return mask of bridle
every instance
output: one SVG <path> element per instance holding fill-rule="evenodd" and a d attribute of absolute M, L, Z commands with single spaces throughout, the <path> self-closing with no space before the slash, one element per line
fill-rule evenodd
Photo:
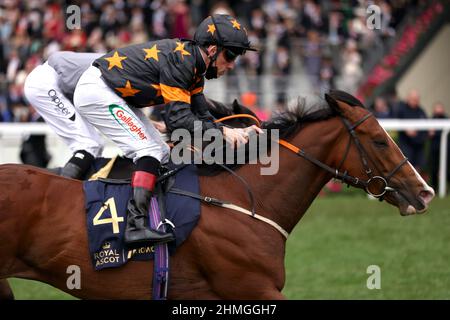
<path fill-rule="evenodd" d="M 373 115 L 373 114 L 369 112 L 353 124 L 352 124 L 345 118 L 340 116 L 349 134 L 349 140 L 344 155 L 337 168 L 333 168 L 306 153 L 304 150 L 282 139 L 279 139 L 278 143 L 282 146 L 316 165 L 326 171 L 332 174 L 334 178 L 339 180 L 343 183 L 357 187 L 362 187 L 369 195 L 382 201 L 387 191 L 395 191 L 395 189 L 389 186 L 389 181 L 400 169 L 408 160 L 406 157 L 390 172 L 385 176 L 381 175 L 375 175 L 369 165 L 369 161 L 374 165 L 377 172 L 382 172 L 376 165 L 360 142 L 355 129 Z M 354 142 L 356 146 L 366 175 L 369 179 L 365 180 L 349 175 L 347 171 L 341 172 L 340 170 L 342 166 L 347 158 L 352 142 Z M 218 122 L 235 118 L 240 118 L 244 117 L 253 119 L 257 125 L 260 126 L 260 122 L 257 118 L 247 114 L 235 114 L 237 115 L 228 116 L 215 121 Z M 380 192 L 374 192 L 374 188 L 371 186 L 381 184 Z"/>
<path fill-rule="evenodd" d="M 344 124 L 349 134 L 349 140 L 344 155 L 337 168 L 333 168 L 309 155 L 303 150 L 295 146 L 284 140 L 280 139 L 279 144 L 318 166 L 332 174 L 334 178 L 339 180 L 346 184 L 364 188 L 364 189 L 369 195 L 382 201 L 387 191 L 395 191 L 395 189 L 389 186 L 389 181 L 400 169 L 408 160 L 406 157 L 385 176 L 382 175 L 381 172 L 364 148 L 357 136 L 355 129 L 373 115 L 373 114 L 369 112 L 364 116 L 353 124 L 341 116 L 340 117 Z M 363 166 L 368 179 L 364 180 L 360 178 L 349 175 L 347 171 L 341 172 L 340 170 L 348 155 L 352 141 L 355 143 Z M 371 186 L 380 184 L 382 185 L 379 192 L 374 192 Z M 368 158 L 375 168 L 380 175 L 375 175 L 369 165 Z"/>

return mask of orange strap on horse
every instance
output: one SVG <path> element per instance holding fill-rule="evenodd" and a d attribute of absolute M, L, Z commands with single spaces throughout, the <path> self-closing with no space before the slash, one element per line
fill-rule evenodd
<path fill-rule="evenodd" d="M 279 139 L 278 143 L 284 147 L 292 151 L 297 154 L 299 153 L 301 149 L 282 139 Z"/>
<path fill-rule="evenodd" d="M 261 123 L 260 123 L 259 119 L 254 116 L 247 114 L 233 114 L 235 115 L 226 116 L 221 118 L 214 121 L 216 123 L 221 122 L 232 119 L 241 118 L 248 118 L 254 121 L 258 127 L 261 127 Z"/>

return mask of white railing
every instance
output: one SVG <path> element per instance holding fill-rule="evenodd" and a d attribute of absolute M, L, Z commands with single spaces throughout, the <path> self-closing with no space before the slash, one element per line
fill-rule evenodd
<path fill-rule="evenodd" d="M 450 119 L 431 119 L 413 120 L 391 119 L 378 120 L 385 130 L 394 130 L 398 131 L 413 130 L 428 130 L 432 129 L 437 130 L 442 130 L 440 145 L 439 166 L 439 197 L 443 198 L 446 194 L 447 160 L 447 156 L 448 134 L 450 131 Z"/>
<path fill-rule="evenodd" d="M 47 145 L 53 157 L 50 165 L 60 166 L 70 158 L 70 151 L 45 123 L 0 123 L 0 163 L 20 163 L 19 153 L 21 140 L 31 134 L 45 134 L 48 136 Z M 418 120 L 383 119 L 378 122 L 387 130 L 392 130 L 401 131 L 410 129 L 413 130 L 428 130 L 433 129 L 438 130 L 442 130 L 439 160 L 440 165 L 439 172 L 439 196 L 444 197 L 446 193 L 446 173 L 448 134 L 450 131 L 450 120 L 427 119 Z M 120 150 L 109 141 L 105 147 L 103 156 L 110 157 L 120 153 Z"/>

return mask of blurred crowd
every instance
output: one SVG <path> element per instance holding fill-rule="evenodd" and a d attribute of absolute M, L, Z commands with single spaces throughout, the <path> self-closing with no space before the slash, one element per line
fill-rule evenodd
<path fill-rule="evenodd" d="M 429 179 L 431 184 L 435 189 L 438 185 L 439 159 L 441 134 L 441 130 L 405 130 L 398 133 L 398 145 L 404 154 L 421 175 Z M 433 104 L 431 117 L 424 112 L 426 108 L 421 104 L 420 93 L 417 89 L 411 89 L 404 100 L 399 100 L 394 94 L 387 97 L 377 97 L 374 102 L 371 108 L 375 116 L 379 119 L 387 119 L 391 118 L 402 119 L 449 119 L 445 111 L 445 107 L 443 103 L 438 101 Z M 447 168 L 450 169 L 450 159 L 447 157 Z M 450 180 L 450 171 L 447 169 L 447 180 Z M 449 154 L 450 146 L 448 146 L 447 154 Z"/>
<path fill-rule="evenodd" d="M 27 74 L 37 65 L 43 62 L 53 52 L 60 50 L 106 52 L 114 48 L 161 38 L 191 38 L 197 25 L 210 13 L 229 13 L 238 17 L 246 25 L 251 42 L 261 50 L 257 53 L 249 52 L 240 60 L 236 73 L 240 72 L 252 79 L 250 90 L 256 92 L 258 99 L 261 91 L 259 75 L 268 74 L 275 76 L 274 88 L 277 92 L 277 103 L 283 105 L 286 100 L 286 91 L 293 68 L 293 62 L 297 59 L 307 74 L 313 87 L 322 92 L 334 87 L 354 93 L 363 75 L 364 56 L 376 46 L 384 43 L 387 38 L 394 36 L 396 27 L 410 8 L 422 1 L 406 0 L 376 1 L 358 0 L 266 0 L 262 1 L 250 0 L 237 1 L 179 0 L 72 0 L 68 1 L 46 0 L 3 0 L 0 5 L 0 121 L 28 121 L 29 109 L 23 95 L 23 84 Z M 381 10 L 380 30 L 366 28 L 367 8 L 370 4 L 376 4 Z M 67 10 L 70 5 L 77 5 L 81 12 L 80 28 L 68 29 L 68 22 L 73 11 Z M 239 92 L 240 84 L 230 80 L 228 84 Z"/>
<path fill-rule="evenodd" d="M 207 15 L 215 13 L 227 13 L 238 17 L 245 26 L 252 44 L 259 48 L 259 53 L 249 52 L 239 60 L 233 74 L 246 77 L 250 83 L 249 92 L 242 92 L 239 81 L 227 81 L 227 89 L 238 94 L 240 98 L 256 109 L 259 105 L 262 75 L 272 75 L 274 80 L 273 89 L 276 93 L 276 108 L 283 108 L 287 99 L 286 89 L 290 84 L 290 76 L 296 72 L 304 72 L 315 90 L 320 93 L 336 88 L 355 94 L 366 70 L 365 64 L 374 52 L 386 53 L 387 43 L 396 36 L 396 29 L 410 10 L 428 4 L 425 0 L 233 0 L 226 1 L 196 0 L 73 0 L 66 1 L 49 0 L 2 0 L 0 4 L 0 122 L 17 122 L 40 121 L 23 96 L 23 84 L 28 73 L 36 66 L 44 62 L 51 53 L 61 50 L 69 50 L 83 52 L 107 52 L 115 48 L 161 38 L 192 38 L 196 27 Z M 378 117 L 419 117 L 419 112 L 406 112 L 414 103 L 411 97 L 402 103 L 389 98 L 377 98 L 373 107 Z M 381 12 L 379 29 L 367 28 L 368 7 L 371 3 L 377 5 Z M 72 11 L 66 12 L 70 5 L 77 5 L 81 10 L 80 28 L 70 29 L 67 23 Z M 414 138 L 407 132 L 401 134 L 400 141 L 405 146 L 409 140 L 421 140 L 422 132 Z M 254 109 L 262 119 L 270 118 L 270 110 Z M 437 104 L 433 117 L 445 117 L 444 111 Z M 423 166 L 423 160 L 417 155 L 416 166 Z M 437 133 L 425 133 L 437 140 Z"/>

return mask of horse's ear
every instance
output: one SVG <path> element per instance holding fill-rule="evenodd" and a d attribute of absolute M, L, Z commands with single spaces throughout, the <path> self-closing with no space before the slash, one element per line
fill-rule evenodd
<path fill-rule="evenodd" d="M 233 112 L 234 114 L 238 114 L 242 113 L 241 110 L 242 112 L 242 107 L 239 103 L 237 99 L 233 99 L 235 100 L 232 103 Z"/>
<path fill-rule="evenodd" d="M 339 114 L 343 113 L 341 111 L 338 103 L 337 100 L 336 100 L 328 94 L 326 92 L 325 97 L 325 99 L 332 110 L 337 113 Z"/>

